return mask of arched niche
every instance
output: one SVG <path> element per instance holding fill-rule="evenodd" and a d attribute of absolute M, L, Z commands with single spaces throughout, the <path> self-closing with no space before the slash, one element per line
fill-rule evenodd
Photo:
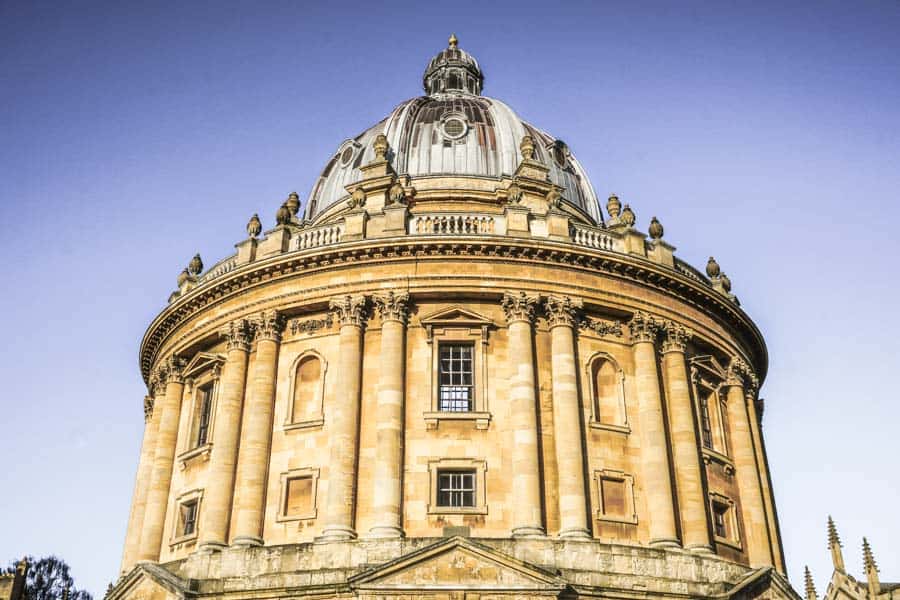
<path fill-rule="evenodd" d="M 327 362 L 321 354 L 313 349 L 302 352 L 293 362 L 290 371 L 290 380 L 285 429 L 297 429 L 321 426 L 324 422 L 324 406 L 325 378 L 327 370 Z"/>
<path fill-rule="evenodd" d="M 625 396 L 625 381 L 624 372 L 615 359 L 610 354 L 603 352 L 597 352 L 591 356 L 586 365 L 586 374 L 589 384 L 588 388 L 590 396 L 591 419 L 590 423 L 591 427 L 627 433 L 631 431 L 628 423 Z"/>

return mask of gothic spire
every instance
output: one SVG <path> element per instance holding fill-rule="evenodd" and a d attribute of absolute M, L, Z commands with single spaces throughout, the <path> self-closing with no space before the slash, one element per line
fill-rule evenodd
<path fill-rule="evenodd" d="M 870 596 L 872 598 L 876 597 L 880 591 L 880 583 L 878 577 L 878 568 L 872 553 L 871 548 L 866 538 L 863 536 L 863 556 L 864 568 L 867 578 Z"/>
<path fill-rule="evenodd" d="M 829 514 L 827 527 L 828 537 L 828 547 L 831 552 L 832 556 L 833 565 L 835 569 L 841 572 L 846 572 L 842 555 L 841 544 L 834 522 L 831 516 Z"/>
<path fill-rule="evenodd" d="M 808 566 L 804 566 L 805 594 L 806 600 L 817 600 L 817 595 L 812 576 Z"/>

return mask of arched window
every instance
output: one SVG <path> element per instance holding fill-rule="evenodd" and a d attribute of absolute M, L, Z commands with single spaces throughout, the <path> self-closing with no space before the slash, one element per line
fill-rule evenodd
<path fill-rule="evenodd" d="M 300 355 L 294 364 L 292 375 L 291 390 L 291 401 L 288 413 L 287 427 L 304 427 L 317 426 L 323 424 L 323 408 L 324 380 L 326 365 L 322 357 L 314 351 L 309 351 Z"/>
<path fill-rule="evenodd" d="M 624 391 L 624 374 L 612 357 L 605 354 L 598 354 L 593 357 L 589 364 L 590 385 L 592 400 L 592 425 L 600 427 L 609 427 L 615 429 L 626 429 L 628 425 L 626 411 Z"/>

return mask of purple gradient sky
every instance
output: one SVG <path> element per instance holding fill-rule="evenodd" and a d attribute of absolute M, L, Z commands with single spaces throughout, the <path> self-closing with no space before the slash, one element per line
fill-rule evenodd
<path fill-rule="evenodd" d="M 588 171 L 600 196 L 615 191 L 635 209 L 642 229 L 655 213 L 681 256 L 700 268 L 714 254 L 768 341 L 772 364 L 762 394 L 766 399 L 765 429 L 790 576 L 802 589 L 802 566 L 810 564 L 821 592 L 831 569 L 824 537 L 826 514 L 833 513 L 843 538 L 849 570 L 861 576 L 861 536 L 868 535 L 885 580 L 900 580 L 900 471 L 897 446 L 898 288 L 897 191 L 900 185 L 900 5 L 894 2 L 726 3 L 511 3 L 305 4 L 298 2 L 55 3 L 0 0 L 0 221 L 6 224 L 0 243 L 7 292 L 0 297 L 2 409 L 0 420 L 0 562 L 26 554 L 58 553 L 72 565 L 77 581 L 99 596 L 117 574 L 143 423 L 137 349 L 145 327 L 163 306 L 181 268 L 199 250 L 209 266 L 230 252 L 254 211 L 271 227 L 278 204 L 295 188 L 305 197 L 330 152 L 420 90 L 422 69 L 453 30 L 486 71 L 485 92 L 508 102 L 522 117 L 566 140 Z"/>

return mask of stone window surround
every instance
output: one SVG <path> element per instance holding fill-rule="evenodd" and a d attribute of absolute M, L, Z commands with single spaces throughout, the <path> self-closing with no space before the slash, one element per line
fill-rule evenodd
<path fill-rule="evenodd" d="M 625 378 L 623 370 L 613 356 L 606 352 L 598 351 L 591 355 L 585 366 L 585 372 L 588 383 L 587 387 L 590 391 L 590 417 L 589 426 L 592 428 L 628 434 L 632 431 L 628 422 L 625 389 Z M 610 362 L 616 371 L 618 382 L 617 388 L 619 405 L 623 419 L 623 424 L 604 423 L 600 421 L 598 412 L 599 406 L 599 400 L 593 370 L 594 364 L 600 360 L 605 360 Z"/>
<path fill-rule="evenodd" d="M 734 500 L 726 496 L 716 492 L 709 492 L 710 520 L 714 519 L 715 511 L 715 505 L 718 504 L 727 507 L 725 515 L 726 523 L 726 527 L 730 537 L 724 538 L 716 534 L 714 522 L 711 521 L 711 525 L 715 542 L 729 547 L 738 551 L 743 551 L 743 547 L 737 520 L 737 508 Z"/>
<path fill-rule="evenodd" d="M 488 391 L 487 377 L 488 337 L 491 321 L 459 307 L 443 310 L 435 317 L 421 319 L 426 331 L 426 341 L 431 349 L 431 367 L 429 375 L 430 397 L 430 410 L 423 414 L 427 430 L 437 429 L 441 421 L 473 421 L 477 429 L 488 429 L 491 418 L 487 401 Z M 439 356 L 440 343 L 448 343 L 471 342 L 473 346 L 473 380 L 474 410 L 466 412 L 458 411 L 439 411 Z M 450 317 L 456 311 L 462 318 Z M 445 319 L 439 315 L 448 315 Z"/>
<path fill-rule="evenodd" d="M 322 427 L 324 423 L 324 407 L 325 385 L 328 362 L 322 354 L 312 348 L 303 351 L 295 358 L 290 367 L 287 404 L 285 420 L 283 427 L 284 431 Z M 313 418 L 295 422 L 293 420 L 294 396 L 297 383 L 297 370 L 302 361 L 312 356 L 318 358 L 320 365 L 320 371 L 317 394 L 319 409 Z"/>
<path fill-rule="evenodd" d="M 430 483 L 429 501 L 426 512 L 430 515 L 461 514 L 488 514 L 488 507 L 486 501 L 486 479 L 487 465 L 485 460 L 468 458 L 440 458 L 428 460 L 428 467 Z M 475 474 L 475 499 L 476 505 L 472 507 L 452 507 L 438 506 L 437 500 L 438 490 L 438 472 L 445 470 L 473 470 Z"/>
<path fill-rule="evenodd" d="M 276 522 L 294 522 L 304 520 L 312 520 L 317 518 L 317 503 L 318 481 L 320 472 L 320 468 L 310 467 L 304 467 L 283 472 L 280 476 L 280 482 L 279 503 L 276 515 Z M 310 512 L 300 515 L 285 515 L 288 489 L 288 480 L 292 479 L 305 478 L 311 478 L 311 493 Z"/>
<path fill-rule="evenodd" d="M 637 525 L 638 521 L 636 512 L 634 493 L 634 479 L 632 475 L 619 470 L 611 469 L 600 469 L 594 471 L 594 477 L 596 484 L 598 503 L 597 520 L 605 522 Z M 603 480 L 609 480 L 623 482 L 625 487 L 625 516 L 611 515 L 606 514 L 603 504 L 602 484 Z"/>
<path fill-rule="evenodd" d="M 189 410 L 183 411 L 184 417 L 180 433 L 179 447 L 183 450 L 177 457 L 179 469 L 184 470 L 197 458 L 204 462 L 209 460 L 215 433 L 215 419 L 219 390 L 219 383 L 224 357 L 213 355 L 198 354 L 192 362 L 197 364 L 193 369 L 189 366 L 185 374 L 185 388 L 182 403 L 188 405 Z M 206 443 L 199 446 L 193 446 L 194 426 L 195 413 L 199 410 L 199 389 L 212 383 L 209 417 Z"/>
<path fill-rule="evenodd" d="M 176 550 L 183 544 L 195 541 L 198 536 L 203 492 L 203 488 L 196 488 L 183 492 L 174 499 L 173 504 L 171 530 L 171 538 L 169 543 L 171 550 Z M 178 535 L 181 506 L 192 501 L 196 501 L 197 505 L 194 531 L 186 535 Z"/>

